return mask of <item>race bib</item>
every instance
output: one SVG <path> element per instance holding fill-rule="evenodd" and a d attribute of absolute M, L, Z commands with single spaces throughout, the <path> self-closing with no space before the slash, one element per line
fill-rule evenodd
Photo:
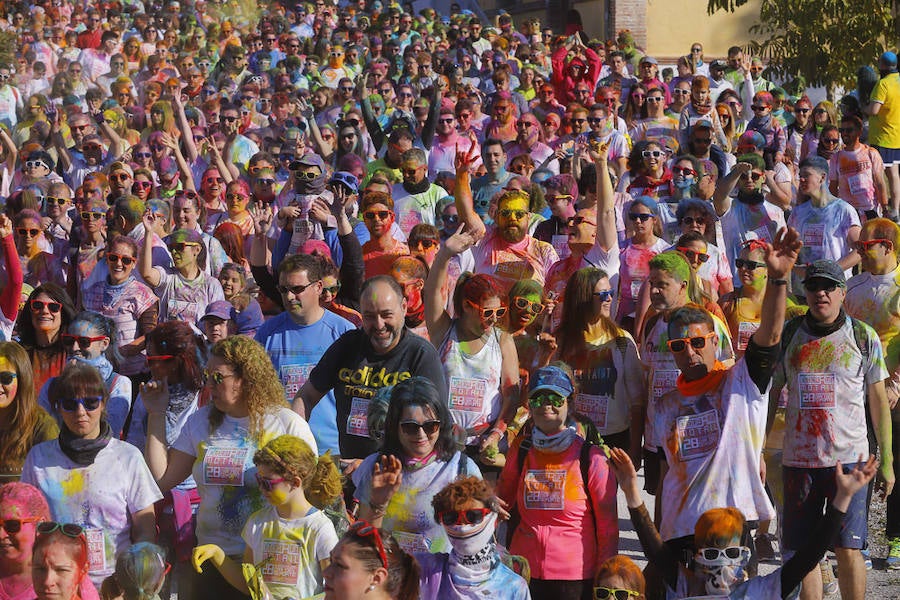
<path fill-rule="evenodd" d="M 264 581 L 271 583 L 295 585 L 299 578 L 300 566 L 302 557 L 301 546 L 297 543 L 289 541 L 273 539 L 264 539 L 263 544 L 263 559 L 262 573 Z"/>
<path fill-rule="evenodd" d="M 747 322 L 743 321 L 739 323 L 738 330 L 738 341 L 737 346 L 739 351 L 745 351 L 749 341 L 753 334 L 759 327 L 759 323 L 755 322 Z"/>
<path fill-rule="evenodd" d="M 835 387 L 835 375 L 831 373 L 799 373 L 798 379 L 799 383 L 798 388 L 800 404 L 800 410 L 821 409 L 828 410 L 836 408 Z"/>
<path fill-rule="evenodd" d="M 494 273 L 497 277 L 513 280 L 530 279 L 533 272 L 531 265 L 526 261 L 520 260 L 501 262 L 496 265 Z"/>
<path fill-rule="evenodd" d="M 595 425 L 601 432 L 606 429 L 608 407 L 610 399 L 609 395 L 595 395 L 578 393 L 575 398 L 574 406 L 576 412 L 590 418 Z"/>
<path fill-rule="evenodd" d="M 865 171 L 852 175 L 847 178 L 847 182 L 850 192 L 854 196 L 865 195 L 867 196 L 869 192 L 873 187 L 871 175 L 870 171 Z"/>
<path fill-rule="evenodd" d="M 771 234 L 768 226 L 764 225 L 751 231 L 746 234 L 746 240 L 757 240 L 764 241 L 768 243 L 772 242 Z"/>
<path fill-rule="evenodd" d="M 308 379 L 314 364 L 302 364 L 300 365 L 283 365 L 281 368 L 281 379 L 285 389 L 286 398 L 290 403 Z"/>
<path fill-rule="evenodd" d="M 88 551 L 89 571 L 94 572 L 101 571 L 106 568 L 107 558 L 104 534 L 102 529 L 97 529 L 85 528 L 84 532 L 87 543 Z"/>
<path fill-rule="evenodd" d="M 679 455 L 680 459 L 684 461 L 707 455 L 714 451 L 718 446 L 720 435 L 718 416 L 718 411 L 714 409 L 697 414 L 684 416 L 676 418 L 676 433 L 678 441 Z"/>
<path fill-rule="evenodd" d="M 560 260 L 568 258 L 571 253 L 568 243 L 568 235 L 552 235 L 551 240 L 551 244 L 557 252 Z"/>
<path fill-rule="evenodd" d="M 391 534 L 397 542 L 401 549 L 410 554 L 417 553 L 430 553 L 430 540 L 423 535 L 406 532 L 393 531 Z"/>
<path fill-rule="evenodd" d="M 804 228 L 802 239 L 804 246 L 813 249 L 821 248 L 824 244 L 825 223 L 812 223 L 806 225 Z"/>
<path fill-rule="evenodd" d="M 370 438 L 367 423 L 367 411 L 370 400 L 361 398 L 353 397 L 351 404 L 351 409 L 347 424 L 347 434 Z"/>
<path fill-rule="evenodd" d="M 449 408 L 453 410 L 476 413 L 478 414 L 482 413 L 487 389 L 487 381 L 483 379 L 458 377 L 450 377 Z"/>
<path fill-rule="evenodd" d="M 632 300 L 637 300 L 640 294 L 641 289 L 644 283 L 643 279 L 633 279 L 630 284 L 630 296 Z"/>
<path fill-rule="evenodd" d="M 206 485 L 231 486 L 242 486 L 245 463 L 250 449 L 248 448 L 209 446 L 206 451 L 203 461 L 203 480 Z"/>
<path fill-rule="evenodd" d="M 421 215 L 415 211 L 408 211 L 401 215 L 399 221 L 399 225 L 404 234 L 408 234 L 415 226 L 423 222 Z"/>
<path fill-rule="evenodd" d="M 652 397 L 657 400 L 676 387 L 676 383 L 679 372 L 677 369 L 659 369 L 653 371 L 652 388 Z"/>
<path fill-rule="evenodd" d="M 524 479 L 524 503 L 526 508 L 534 510 L 562 510 L 564 506 L 564 493 L 566 477 L 566 470 L 529 470 Z"/>

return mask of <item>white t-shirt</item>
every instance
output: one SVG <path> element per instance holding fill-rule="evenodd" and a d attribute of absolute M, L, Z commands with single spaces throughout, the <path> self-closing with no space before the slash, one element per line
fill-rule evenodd
<path fill-rule="evenodd" d="M 876 275 L 866 272 L 856 275 L 847 282 L 847 290 L 844 302 L 844 308 L 848 315 L 864 321 L 873 327 L 881 341 L 886 364 L 889 372 L 893 372 L 900 363 L 900 314 L 900 268 L 883 275 Z"/>
<path fill-rule="evenodd" d="M 314 453 L 319 454 L 311 429 L 300 416 L 286 407 L 277 409 L 263 417 L 259 442 L 249 436 L 249 417 L 235 418 L 225 415 L 222 422 L 213 433 L 209 432 L 209 404 L 191 415 L 172 447 L 195 458 L 192 474 L 202 499 L 198 510 L 196 531 L 199 544 L 217 544 L 229 556 L 241 556 L 245 546 L 239 535 L 250 514 L 266 506 L 255 480 L 256 469 L 252 459 L 257 450 L 274 438 L 284 434 L 294 435 L 308 444 Z"/>
<path fill-rule="evenodd" d="M 257 565 L 265 561 L 261 568 L 262 577 L 275 600 L 286 600 L 309 597 L 323 591 L 322 576 L 320 561 L 328 559 L 338 540 L 333 524 L 323 512 L 316 510 L 299 519 L 286 519 L 279 516 L 275 508 L 270 505 L 252 514 L 243 529 L 241 536 L 251 551 L 253 563 Z"/>
<path fill-rule="evenodd" d="M 837 261 L 847 255 L 851 249 L 847 238 L 850 228 L 861 226 L 858 212 L 849 204 L 839 198 L 822 207 L 815 207 L 811 201 L 804 202 L 792 210 L 788 224 L 797 230 L 803 243 L 799 253 L 797 264 L 808 264 L 821 259 Z M 804 294 L 800 276 L 794 273 L 792 280 L 794 294 Z M 852 269 L 844 272 L 848 280 L 852 275 Z"/>
<path fill-rule="evenodd" d="M 739 257 L 744 243 L 752 239 L 758 239 L 771 243 L 779 229 L 785 227 L 784 213 L 782 209 L 766 201 L 753 205 L 744 203 L 734 199 L 729 210 L 720 218 L 725 250 L 729 264 L 733 264 L 735 260 Z M 733 282 L 736 288 L 742 285 L 736 268 L 733 273 Z"/>
<path fill-rule="evenodd" d="M 768 411 L 767 393 L 760 391 L 750 377 L 745 360 L 741 359 L 729 371 L 718 390 L 695 396 L 684 397 L 676 388 L 661 399 L 656 417 L 656 430 L 663 443 L 668 469 L 659 501 L 662 507 L 660 533 L 663 540 L 669 540 L 693 534 L 697 520 L 706 511 L 714 508 L 737 507 L 748 520 L 765 520 L 775 517 L 775 511 L 758 474 Z"/>
<path fill-rule="evenodd" d="M 129 444 L 113 438 L 89 466 L 79 466 L 63 453 L 56 438 L 32 447 L 24 462 L 21 481 L 37 487 L 47 499 L 53 520 L 60 523 L 74 523 L 84 527 L 88 545 L 90 566 L 89 575 L 98 587 L 103 579 L 114 572 L 116 555 L 131 546 L 131 515 L 152 506 L 162 495 L 140 451 Z"/>
<path fill-rule="evenodd" d="M 868 454 L 865 391 L 868 385 L 884 380 L 889 376 L 884 363 L 881 343 L 875 331 L 868 325 L 863 324 L 868 338 L 867 353 L 865 360 L 855 340 L 849 316 L 844 325 L 832 334 L 817 339 L 807 332 L 803 324 L 788 343 L 780 368 L 776 369 L 776 379 L 787 384 L 788 400 L 785 414 L 787 434 L 784 441 L 783 462 L 785 466 L 808 468 L 834 467 L 838 460 L 847 465 Z"/>

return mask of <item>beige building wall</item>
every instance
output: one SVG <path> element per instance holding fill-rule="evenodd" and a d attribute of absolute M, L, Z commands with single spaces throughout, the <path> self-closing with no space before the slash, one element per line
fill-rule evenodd
<path fill-rule="evenodd" d="M 647 28 L 648 36 L 647 50 L 650 55 L 671 63 L 680 55 L 688 54 L 692 42 L 700 42 L 704 48 L 704 56 L 708 59 L 725 58 L 728 47 L 735 45 L 744 45 L 752 39 L 748 29 L 758 21 L 759 9 L 759 0 L 752 0 L 732 13 L 720 11 L 711 16 L 707 14 L 707 0 L 648 0 Z"/>

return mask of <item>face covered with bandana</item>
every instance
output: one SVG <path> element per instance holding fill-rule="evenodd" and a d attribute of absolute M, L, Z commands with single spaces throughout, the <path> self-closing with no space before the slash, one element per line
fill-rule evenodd
<path fill-rule="evenodd" d="M 735 587 L 745 581 L 748 577 L 745 570 L 750 558 L 750 548 L 741 545 L 741 535 L 744 525 L 744 516 L 736 508 L 720 508 L 706 511 L 699 519 L 695 528 L 697 551 L 694 557 L 693 573 L 697 592 L 702 588 L 707 595 L 727 597 Z"/>
<path fill-rule="evenodd" d="M 451 545 L 451 561 L 454 570 L 465 579 L 472 580 L 480 579 L 479 575 L 488 572 L 497 554 L 493 539 L 496 524 L 497 514 L 474 498 L 458 510 L 441 513 L 435 516 L 443 526 Z"/>

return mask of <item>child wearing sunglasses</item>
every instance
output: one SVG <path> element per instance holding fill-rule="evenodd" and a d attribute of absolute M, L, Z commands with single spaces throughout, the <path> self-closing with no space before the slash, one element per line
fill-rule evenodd
<path fill-rule="evenodd" d="M 229 583 L 244 594 L 250 594 L 240 563 L 256 565 L 265 564 L 261 569 L 262 579 L 274 599 L 305 598 L 322 592 L 322 572 L 328 565 L 330 553 L 338 542 L 334 526 L 322 509 L 329 507 L 340 497 L 342 489 L 339 472 L 329 453 L 319 458 L 302 439 L 289 435 L 283 435 L 274 439 L 254 454 L 253 461 L 257 469 L 255 476 L 261 493 L 269 505 L 252 514 L 243 528 L 242 537 L 247 544 L 241 562 L 228 557 L 219 545 L 207 544 L 196 547 L 193 552 L 192 565 L 200 573 L 205 562 L 209 560 Z"/>
<path fill-rule="evenodd" d="M 495 534 L 498 504 L 487 482 L 475 477 L 469 477 L 453 481 L 432 498 L 435 520 L 443 526 L 452 547 L 451 553 L 416 554 L 421 569 L 420 592 L 422 598 L 452 599 L 478 597 L 524 600 L 531 598 L 525 580 L 502 561 L 496 545 Z"/>

